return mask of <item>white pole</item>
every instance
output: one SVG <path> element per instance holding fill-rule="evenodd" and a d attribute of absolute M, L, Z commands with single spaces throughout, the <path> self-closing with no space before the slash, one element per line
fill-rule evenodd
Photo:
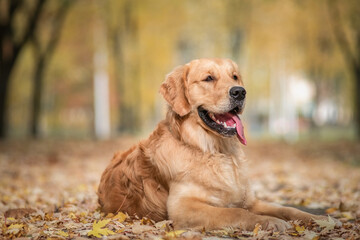
<path fill-rule="evenodd" d="M 94 98 L 95 132 L 96 138 L 101 139 L 106 139 L 110 137 L 110 117 L 109 94 L 109 87 L 108 64 L 108 55 L 106 47 L 106 34 L 105 29 L 102 22 L 99 19 L 94 30 L 94 42 L 95 46 L 94 63 Z"/>

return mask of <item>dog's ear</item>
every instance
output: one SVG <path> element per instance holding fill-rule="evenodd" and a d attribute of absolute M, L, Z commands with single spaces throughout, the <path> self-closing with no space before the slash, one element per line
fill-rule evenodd
<path fill-rule="evenodd" d="M 186 89 L 185 82 L 187 77 L 188 71 L 188 66 L 179 66 L 175 68 L 172 72 L 167 75 L 165 81 L 161 84 L 160 91 L 164 98 L 175 112 L 181 116 L 185 116 L 190 112 L 191 108 L 185 93 Z"/>

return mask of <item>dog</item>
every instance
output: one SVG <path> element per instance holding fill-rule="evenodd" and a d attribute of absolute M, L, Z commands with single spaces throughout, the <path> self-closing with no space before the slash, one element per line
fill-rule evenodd
<path fill-rule="evenodd" d="M 244 230 L 252 230 L 258 222 L 265 229 L 283 231 L 290 227 L 288 220 L 301 220 L 306 223 L 314 219 L 324 219 L 324 216 L 313 215 L 294 208 L 275 205 L 256 199 L 251 189 L 245 165 L 245 157 L 241 145 L 247 145 L 242 122 L 240 118 L 245 106 L 246 92 L 237 64 L 228 59 L 197 59 L 176 68 L 167 75 L 160 88 L 160 92 L 168 104 L 168 109 L 165 120 L 161 121 L 149 138 L 132 147 L 124 153 L 116 153 L 111 162 L 102 175 L 98 190 L 99 203 L 103 212 L 114 213 L 121 211 L 140 217 L 147 217 L 157 221 L 168 219 L 173 221 L 175 228 L 194 228 L 219 229 L 225 227 L 238 227 Z"/>

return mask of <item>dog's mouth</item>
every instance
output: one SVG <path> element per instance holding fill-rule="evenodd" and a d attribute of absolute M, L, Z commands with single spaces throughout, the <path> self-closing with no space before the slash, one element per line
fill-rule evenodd
<path fill-rule="evenodd" d="M 238 113 L 240 113 L 240 107 L 238 106 L 234 108 L 230 111 L 225 113 L 212 113 L 200 106 L 198 109 L 198 113 L 200 117 L 207 126 L 218 133 L 226 137 L 230 137 L 236 135 L 239 140 L 242 144 L 246 145 L 247 143 L 246 139 L 244 135 L 244 128 Z"/>

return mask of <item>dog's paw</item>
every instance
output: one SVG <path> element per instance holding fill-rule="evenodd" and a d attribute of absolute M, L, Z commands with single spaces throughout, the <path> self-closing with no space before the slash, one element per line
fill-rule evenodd
<path fill-rule="evenodd" d="M 291 224 L 281 219 L 276 218 L 272 217 L 264 217 L 260 223 L 262 227 L 262 229 L 267 230 L 283 232 L 292 227 Z"/>

